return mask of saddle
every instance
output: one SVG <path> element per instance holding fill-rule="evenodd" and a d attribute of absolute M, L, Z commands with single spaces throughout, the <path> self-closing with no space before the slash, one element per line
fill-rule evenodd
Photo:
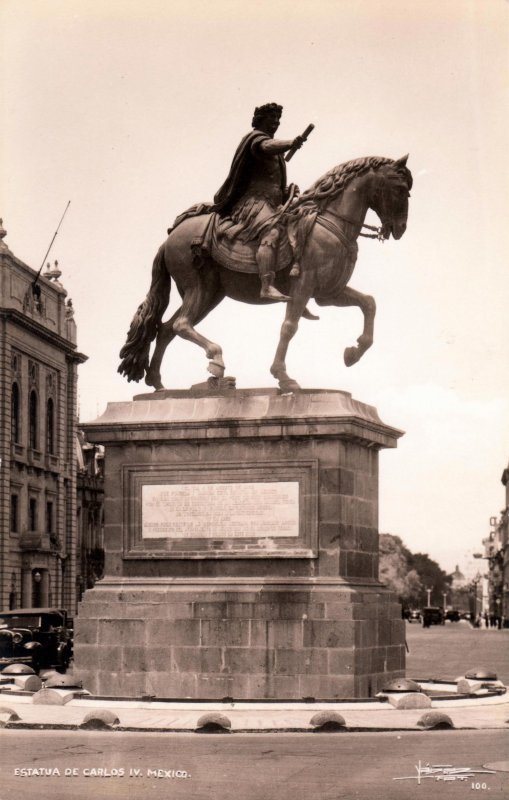
<path fill-rule="evenodd" d="M 236 272 L 258 274 L 259 268 L 256 259 L 258 242 L 244 242 L 235 237 L 236 226 L 230 218 L 225 218 L 213 211 L 211 205 L 203 203 L 193 206 L 177 217 L 172 227 L 168 229 L 168 234 L 183 222 L 191 218 L 201 217 L 202 226 L 201 233 L 193 238 L 191 246 L 197 265 L 206 257 L 211 258 L 223 267 Z M 306 239 L 316 219 L 316 213 L 311 213 L 303 220 L 298 217 L 279 225 L 280 235 L 278 245 L 276 272 L 286 268 L 299 260 Z"/>
<path fill-rule="evenodd" d="M 231 219 L 221 218 L 217 213 L 212 212 L 203 238 L 202 247 L 217 263 L 226 268 L 237 272 L 258 274 L 259 269 L 256 259 L 258 243 L 254 242 L 243 242 L 235 237 Z M 292 249 L 284 228 L 282 228 L 279 240 L 275 272 L 288 267 L 293 261 Z"/>

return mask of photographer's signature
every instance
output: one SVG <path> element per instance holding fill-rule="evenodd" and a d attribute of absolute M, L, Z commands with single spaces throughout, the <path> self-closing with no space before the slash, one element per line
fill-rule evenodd
<path fill-rule="evenodd" d="M 467 767 L 457 767 L 450 764 L 424 764 L 420 761 L 415 766 L 416 774 L 407 776 L 393 778 L 393 780 L 416 780 L 420 786 L 422 779 L 433 779 L 436 781 L 448 782 L 455 781 L 466 781 L 479 775 L 492 774 L 496 774 L 494 770 L 478 769 Z M 484 784 L 478 788 L 487 788 Z"/>

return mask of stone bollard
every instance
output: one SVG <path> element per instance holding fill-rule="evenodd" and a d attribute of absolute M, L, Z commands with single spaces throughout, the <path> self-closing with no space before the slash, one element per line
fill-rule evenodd
<path fill-rule="evenodd" d="M 195 732 L 200 733 L 231 733 L 231 722 L 229 718 L 222 714 L 216 712 L 213 712 L 202 715 L 198 720 Z"/>
<path fill-rule="evenodd" d="M 119 718 L 112 712 L 107 709 L 98 709 L 87 713 L 79 727 L 82 729 L 91 730 L 112 730 L 116 726 L 120 724 Z"/>
<path fill-rule="evenodd" d="M 61 690 L 50 688 L 43 688 L 35 693 L 31 701 L 35 704 L 50 705 L 64 705 L 68 702 L 73 699 L 75 692 L 71 690 Z"/>
<path fill-rule="evenodd" d="M 310 725 L 314 728 L 313 732 L 323 732 L 346 731 L 346 723 L 344 718 L 342 715 L 335 711 L 324 710 L 315 714 L 310 721 Z"/>
<path fill-rule="evenodd" d="M 13 681 L 16 686 L 20 688 L 24 691 L 33 692 L 38 692 L 42 686 L 42 681 L 37 675 L 33 674 L 31 675 L 17 675 L 13 676 L 14 680 Z"/>

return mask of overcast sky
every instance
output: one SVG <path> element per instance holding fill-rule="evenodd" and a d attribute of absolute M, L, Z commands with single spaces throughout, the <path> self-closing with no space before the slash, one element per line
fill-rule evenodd
<path fill-rule="evenodd" d="M 345 368 L 341 354 L 360 334 L 362 321 L 359 309 L 319 309 L 320 322 L 302 322 L 288 355 L 289 372 L 306 388 L 338 388 L 377 408 L 384 422 L 407 431 L 396 450 L 381 452 L 380 530 L 400 535 L 411 550 L 427 552 L 449 571 L 457 564 L 471 571 L 483 565 L 471 559 L 505 501 L 500 477 L 509 460 L 508 296 L 509 292 L 508 69 L 509 4 L 503 0 L 259 0 L 255 3 L 189 0 L 4 0 L 0 3 L 2 99 L 1 215 L 8 233 L 5 240 L 15 255 L 37 270 L 68 200 L 72 203 L 49 257 L 63 268 L 62 280 L 75 306 L 80 350 L 90 357 L 80 369 L 80 416 L 83 421 L 95 418 L 110 401 L 127 400 L 144 389 L 117 376 L 118 355 L 134 312 L 148 290 L 152 260 L 176 214 L 196 202 L 210 200 L 225 178 L 237 143 L 249 129 L 254 106 L 275 100 L 284 106 L 280 138 L 292 138 L 312 122 L 317 128 L 289 165 L 289 178 L 305 189 L 329 168 L 348 159 L 372 154 L 397 158 L 408 152 L 414 179 L 407 234 L 399 241 L 361 240 L 357 266 L 350 285 L 377 298 L 375 344 L 355 367 Z M 226 301 L 198 329 L 223 345 L 227 370 L 240 387 L 275 386 L 269 372 L 285 308 L 253 308 Z M 179 340 L 168 348 L 162 376 L 167 388 L 186 388 L 207 378 L 204 351 Z"/>

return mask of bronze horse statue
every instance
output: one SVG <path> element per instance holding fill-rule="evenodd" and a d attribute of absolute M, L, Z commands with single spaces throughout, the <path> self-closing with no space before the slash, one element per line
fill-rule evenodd
<path fill-rule="evenodd" d="M 373 342 L 375 299 L 348 286 L 357 258 L 357 239 L 364 227 L 377 231 L 371 238 L 388 239 L 391 235 L 399 240 L 406 228 L 412 179 L 406 156 L 397 160 L 377 156 L 352 160 L 331 169 L 293 203 L 286 216 L 289 225 L 294 227 L 299 259 L 298 275 L 290 276 L 290 264 L 276 273 L 276 287 L 290 297 L 271 371 L 283 392 L 299 391 L 299 384 L 287 375 L 285 360 L 289 343 L 296 332 L 301 315 L 313 318 L 305 306 L 312 297 L 319 306 L 359 306 L 364 316 L 364 328 L 355 345 L 344 349 L 344 360 L 347 367 L 356 363 Z M 160 372 L 162 359 L 167 346 L 176 335 L 193 342 L 204 349 L 209 360 L 208 370 L 216 377 L 223 377 L 225 368 L 221 347 L 196 331 L 195 326 L 226 297 L 250 304 L 264 304 L 272 302 L 260 299 L 259 276 L 226 269 L 210 257 L 199 265 L 193 255 L 193 245 L 202 236 L 209 219 L 208 214 L 186 217 L 170 231 L 167 240 L 160 248 L 153 263 L 151 285 L 147 296 L 134 315 L 126 341 L 120 353 L 121 361 L 118 371 L 130 380 L 138 381 L 144 377 L 147 384 L 158 390 L 163 388 Z M 182 306 L 163 324 L 162 318 L 169 302 L 171 277 L 182 298 Z M 368 209 L 374 210 L 383 224 L 377 229 L 363 224 Z M 156 338 L 154 354 L 149 361 L 150 344 Z"/>

